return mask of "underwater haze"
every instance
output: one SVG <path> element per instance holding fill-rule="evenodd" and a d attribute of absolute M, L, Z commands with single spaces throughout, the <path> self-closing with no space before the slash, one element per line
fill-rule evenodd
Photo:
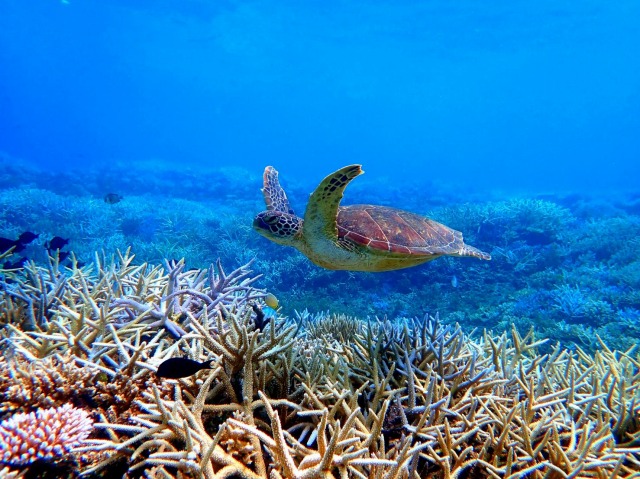
<path fill-rule="evenodd" d="M 640 172 L 640 31 L 637 27 L 640 5 L 635 1 L 395 1 L 382 2 L 362 1 L 297 2 L 289 1 L 141 1 L 5 0 L 0 7 L 0 148 L 9 155 L 52 171 L 85 168 L 115 161 L 133 162 L 153 160 L 197 169 L 236 165 L 257 172 L 270 163 L 294 176 L 317 179 L 345 164 L 362 163 L 368 174 L 387 177 L 394 183 L 409 179 L 452 183 L 477 189 L 592 191 L 635 188 Z"/>

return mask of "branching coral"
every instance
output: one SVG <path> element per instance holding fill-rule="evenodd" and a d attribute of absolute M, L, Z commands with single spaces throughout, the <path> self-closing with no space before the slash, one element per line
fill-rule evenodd
<path fill-rule="evenodd" d="M 614 352 L 602 345 L 596 355 L 551 346 L 549 355 L 537 352 L 544 341 L 516 332 L 468 337 L 458 326 L 442 325 L 437 318 L 363 321 L 343 316 L 299 314 L 296 322 L 279 316 L 264 324 L 259 321 L 262 291 L 254 289 L 248 264 L 227 275 L 220 264 L 206 271 L 185 271 L 182 263 L 165 263 L 165 268 L 133 265 L 131 256 L 123 254 L 109 264 L 97 258 L 95 269 L 65 271 L 64 287 L 43 316 L 36 316 L 35 330 L 24 331 L 19 318 L 30 314 L 25 306 L 4 329 L 6 351 L 14 356 L 5 363 L 8 373 L 0 377 L 5 392 L 2 409 L 15 412 L 23 399 L 34 407 L 70 401 L 76 406 L 94 410 L 96 431 L 77 452 L 86 454 L 81 473 L 89 478 L 117 464 L 122 470 L 148 477 L 339 478 L 506 477 L 627 477 L 640 472 L 640 360 L 632 351 Z M 199 360 L 212 359 L 212 369 L 179 380 L 161 380 L 152 374 L 164 359 L 181 355 Z M 40 297 L 57 283 L 53 274 L 41 288 L 28 288 L 34 277 L 15 278 L 29 297 Z M 76 395 L 60 387 L 65 378 L 74 378 L 83 394 Z M 0 301 L 16 297 L 5 289 Z"/>

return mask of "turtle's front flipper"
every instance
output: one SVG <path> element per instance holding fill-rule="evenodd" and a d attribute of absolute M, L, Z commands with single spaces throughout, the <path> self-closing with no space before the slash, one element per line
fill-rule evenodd
<path fill-rule="evenodd" d="M 313 238 L 318 239 L 325 238 L 333 240 L 337 240 L 338 233 L 337 226 L 337 215 L 340 202 L 343 197 L 343 192 L 350 181 L 364 172 L 361 168 L 361 165 L 351 165 L 342 168 L 328 176 L 323 180 L 311 195 L 308 202 L 304 218 L 304 236 L 308 239 Z"/>
<path fill-rule="evenodd" d="M 295 214 L 289 203 L 288 199 L 285 192 L 279 183 L 277 170 L 271 166 L 266 166 L 263 176 L 263 186 L 262 190 L 267 208 L 267 210 L 273 210 L 294 215 Z"/>

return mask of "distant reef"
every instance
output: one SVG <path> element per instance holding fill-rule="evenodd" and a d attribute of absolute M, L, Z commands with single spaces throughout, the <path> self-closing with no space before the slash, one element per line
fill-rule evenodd
<path fill-rule="evenodd" d="M 254 258 L 253 269 L 262 276 L 262 285 L 278 297 L 285 313 L 292 317 L 296 311 L 328 312 L 375 320 L 406 318 L 439 312 L 444 324 L 459 324 L 466 330 L 509 330 L 512 325 L 550 339 L 542 351 L 549 354 L 556 341 L 568 348 L 580 348 L 593 354 L 602 343 L 623 351 L 640 345 L 640 191 L 613 192 L 526 192 L 516 195 L 421 182 L 418 177 L 399 184 L 366 175 L 348 188 L 344 203 L 368 203 L 395 206 L 429 216 L 464 233 L 465 241 L 493 255 L 490 262 L 442 258 L 409 270 L 379 274 L 324 271 L 295 250 L 277 246 L 256 234 L 251 227 L 253 216 L 263 209 L 260 172 L 231 168 L 193 169 L 156 161 L 115 163 L 107 168 L 86 168 L 74 171 L 46 171 L 4 155 L 0 157 L 0 236 L 10 243 L 27 231 L 40 236 L 1 261 L 5 267 L 19 269 L 29 260 L 44 267 L 56 250 L 46 245 L 55 237 L 70 241 L 57 253 L 63 267 L 94 263 L 95 256 L 131 247 L 139 261 L 161 265 L 165 259 L 184 260 L 187 268 L 205 268 L 218 257 L 226 264 L 243 264 Z M 282 177 L 293 206 L 301 214 L 318 178 Z"/>

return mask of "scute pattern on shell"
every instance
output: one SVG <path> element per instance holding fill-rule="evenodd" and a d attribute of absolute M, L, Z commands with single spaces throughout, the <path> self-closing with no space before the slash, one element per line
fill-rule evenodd
<path fill-rule="evenodd" d="M 337 221 L 339 237 L 346 238 L 373 249 L 411 255 L 422 255 L 449 254 L 457 252 L 463 247 L 463 238 L 461 233 L 446 226 L 424 217 L 413 213 L 389 207 L 369 205 L 352 205 L 339 208 Z"/>

